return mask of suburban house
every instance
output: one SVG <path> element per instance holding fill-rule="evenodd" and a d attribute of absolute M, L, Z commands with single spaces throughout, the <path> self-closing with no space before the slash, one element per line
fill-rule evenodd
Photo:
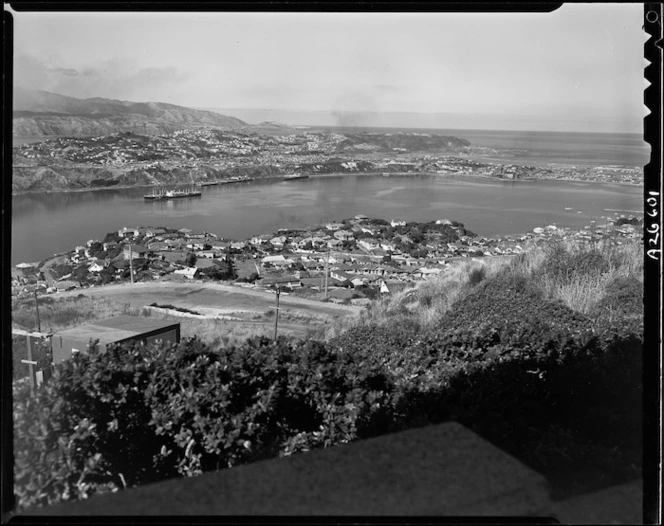
<path fill-rule="evenodd" d="M 325 225 L 325 227 L 327 230 L 336 231 L 344 227 L 344 225 L 340 223 L 329 223 Z"/>
<path fill-rule="evenodd" d="M 338 230 L 334 232 L 333 236 L 337 239 L 343 241 L 349 241 L 354 239 L 354 233 L 348 230 Z"/>
<path fill-rule="evenodd" d="M 300 279 L 300 283 L 304 286 L 312 288 L 320 289 L 324 288 L 324 283 L 325 279 L 323 275 L 319 277 L 314 277 L 304 278 Z"/>
<path fill-rule="evenodd" d="M 351 279 L 351 283 L 353 286 L 355 288 L 363 286 L 367 284 L 366 278 L 354 277 L 355 278 Z"/>
<path fill-rule="evenodd" d="M 147 247 L 149 250 L 154 251 L 166 250 L 169 248 L 169 244 L 163 241 L 155 241 L 148 244 Z"/>
<path fill-rule="evenodd" d="M 294 261 L 286 258 L 282 255 L 276 255 L 274 256 L 267 256 L 261 259 L 261 263 L 264 267 L 265 264 L 270 264 L 276 267 L 286 267 L 294 263 Z"/>
<path fill-rule="evenodd" d="M 272 238 L 271 237 L 270 242 L 271 244 L 276 247 L 283 247 L 284 245 L 287 241 L 287 237 L 285 236 L 276 236 Z"/>
<path fill-rule="evenodd" d="M 111 241 L 109 242 L 105 242 L 102 244 L 103 248 L 103 250 L 108 252 L 109 251 L 113 249 L 119 245 L 115 242 Z"/>
<path fill-rule="evenodd" d="M 199 268 L 191 267 L 186 267 L 188 268 L 179 269 L 174 271 L 174 274 L 179 275 L 181 275 L 188 279 L 194 279 L 198 273 L 199 272 Z"/>
<path fill-rule="evenodd" d="M 131 246 L 127 245 L 123 247 L 123 255 L 125 259 L 131 259 L 144 257 L 150 251 L 146 247 L 139 245 L 133 245 Z"/>
<path fill-rule="evenodd" d="M 406 224 L 406 221 L 401 219 L 392 219 L 390 223 L 392 227 L 403 226 L 407 225 Z"/>
<path fill-rule="evenodd" d="M 125 227 L 119 230 L 118 229 L 118 233 L 119 237 L 124 238 L 130 236 L 138 236 L 140 232 L 138 228 L 134 227 L 130 228 L 129 227 Z"/>
<path fill-rule="evenodd" d="M 196 257 L 199 258 L 205 258 L 212 259 L 218 257 L 219 257 L 219 252 L 214 250 L 209 249 L 211 250 L 199 250 L 195 252 Z"/>
<path fill-rule="evenodd" d="M 203 250 L 206 244 L 205 240 L 200 239 L 194 240 L 192 239 L 186 246 L 194 250 Z"/>
<path fill-rule="evenodd" d="M 97 273 L 102 271 L 104 268 L 105 267 L 97 262 L 96 262 L 94 263 L 88 267 L 88 271 L 93 273 Z"/>
<path fill-rule="evenodd" d="M 375 250 L 379 248 L 379 243 L 377 240 L 370 238 L 363 238 L 365 239 L 361 239 L 358 243 L 359 246 L 366 249 L 367 250 Z"/>
<path fill-rule="evenodd" d="M 352 280 L 354 276 L 352 276 L 342 271 L 336 270 L 332 270 L 329 275 L 333 278 L 343 282 L 346 281 L 350 281 Z"/>
<path fill-rule="evenodd" d="M 253 245 L 261 245 L 267 243 L 271 238 L 272 240 L 272 236 L 268 234 L 263 234 L 265 235 L 256 236 L 252 237 L 249 243 Z"/>
<path fill-rule="evenodd" d="M 166 233 L 166 230 L 163 228 L 148 228 L 145 234 L 148 237 L 154 237 L 159 236 Z"/>

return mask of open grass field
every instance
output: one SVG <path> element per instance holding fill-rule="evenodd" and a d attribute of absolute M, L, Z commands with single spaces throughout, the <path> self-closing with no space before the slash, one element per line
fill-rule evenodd
<path fill-rule="evenodd" d="M 42 330 L 56 331 L 99 319 L 125 314 L 156 317 L 181 322 L 182 337 L 197 337 L 211 344 L 219 343 L 228 344 L 251 336 L 264 335 L 271 337 L 274 333 L 275 297 L 272 293 L 219 284 L 199 283 L 156 282 L 114 285 L 83 289 L 47 296 L 40 299 L 40 311 Z M 347 316 L 356 317 L 359 313 L 359 307 L 320 302 L 281 294 L 280 299 L 279 334 L 297 337 L 314 337 L 322 335 L 335 323 L 341 323 Z M 31 328 L 35 326 L 36 317 L 33 300 L 27 300 L 14 305 L 13 318 L 16 323 Z M 182 315 L 170 310 L 144 308 L 152 304 L 167 305 L 200 313 L 200 316 Z"/>
<path fill-rule="evenodd" d="M 275 295 L 272 293 L 219 284 L 201 283 L 154 282 L 150 283 L 123 284 L 79 290 L 68 293 L 74 295 L 82 294 L 92 298 L 103 298 L 137 307 L 141 307 L 152 303 L 167 304 L 186 308 L 210 315 L 241 317 L 247 315 L 264 314 L 275 305 Z M 357 313 L 359 309 L 355 307 L 330 303 L 323 303 L 302 298 L 296 298 L 282 293 L 280 297 L 280 305 L 284 310 L 296 315 L 312 318 L 334 318 Z"/>

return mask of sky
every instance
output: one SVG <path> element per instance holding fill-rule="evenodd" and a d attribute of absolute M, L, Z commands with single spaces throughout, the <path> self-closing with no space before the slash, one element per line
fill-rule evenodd
<path fill-rule="evenodd" d="M 216 108 L 249 121 L 278 120 L 287 124 L 366 125 L 484 129 L 640 133 L 646 110 L 643 104 L 644 47 L 643 4 L 570 4 L 552 13 L 115 13 L 14 13 L 14 85 L 77 97 L 104 97 L 124 100 L 165 102 L 199 108 Z"/>

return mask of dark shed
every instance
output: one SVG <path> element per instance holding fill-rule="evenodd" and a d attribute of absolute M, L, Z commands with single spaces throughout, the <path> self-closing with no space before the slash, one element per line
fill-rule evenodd
<path fill-rule="evenodd" d="M 91 341 L 98 340 L 99 349 L 104 349 L 107 345 L 130 341 L 138 341 L 149 344 L 159 340 L 177 343 L 180 339 L 180 323 L 176 323 L 133 316 L 120 316 L 103 320 L 99 320 L 88 324 L 61 331 L 53 335 L 52 342 L 53 363 L 57 364 L 71 357 L 72 353 L 86 351 Z"/>

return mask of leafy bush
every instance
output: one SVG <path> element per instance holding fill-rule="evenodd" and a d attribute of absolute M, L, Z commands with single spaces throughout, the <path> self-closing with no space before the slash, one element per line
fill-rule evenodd
<path fill-rule="evenodd" d="M 557 251 L 555 246 L 545 259 L 522 259 L 498 271 L 460 272 L 464 277 L 443 316 L 425 324 L 406 307 L 412 299 L 435 306 L 444 288 L 424 288 L 414 294 L 380 304 L 381 318 L 366 314 L 364 324 L 352 327 L 328 342 L 257 338 L 216 350 L 196 340 L 146 347 L 128 345 L 76 355 L 56 368 L 56 376 L 32 397 L 26 387 L 15 387 L 16 483 L 19 505 L 28 506 L 87 496 L 175 476 L 186 476 L 427 424 L 456 420 L 553 480 L 582 466 L 596 474 L 595 484 L 616 483 L 640 475 L 642 402 L 642 329 L 635 319 L 641 311 L 642 284 L 636 277 L 609 277 L 601 300 L 587 317 L 560 302 L 547 299 L 538 277 L 544 274 L 563 280 L 604 273 L 616 263 L 609 253 Z M 604 316 L 603 330 L 593 332 L 592 317 Z M 639 268 L 627 259 L 626 268 Z"/>
<path fill-rule="evenodd" d="M 321 343 L 278 341 L 260 338 L 248 340 L 240 346 L 214 351 L 195 339 L 161 346 L 124 345 L 78 354 L 56 367 L 55 376 L 32 397 L 26 387 L 15 395 L 15 444 L 16 492 L 20 507 L 46 504 L 182 475 L 187 476 L 268 457 L 337 444 L 386 431 L 391 383 L 378 367 L 355 359 L 349 353 L 333 352 Z M 53 473 L 65 474 L 55 479 Z"/>
<path fill-rule="evenodd" d="M 590 330 L 590 320 L 584 316 L 573 311 L 561 302 L 546 300 L 541 292 L 532 281 L 525 277 L 514 274 L 507 269 L 477 286 L 461 297 L 443 317 L 440 323 L 441 329 L 466 328 L 472 329 L 487 325 L 507 331 L 530 332 L 534 339 L 538 339 L 538 334 L 557 332 L 580 333 Z"/>

